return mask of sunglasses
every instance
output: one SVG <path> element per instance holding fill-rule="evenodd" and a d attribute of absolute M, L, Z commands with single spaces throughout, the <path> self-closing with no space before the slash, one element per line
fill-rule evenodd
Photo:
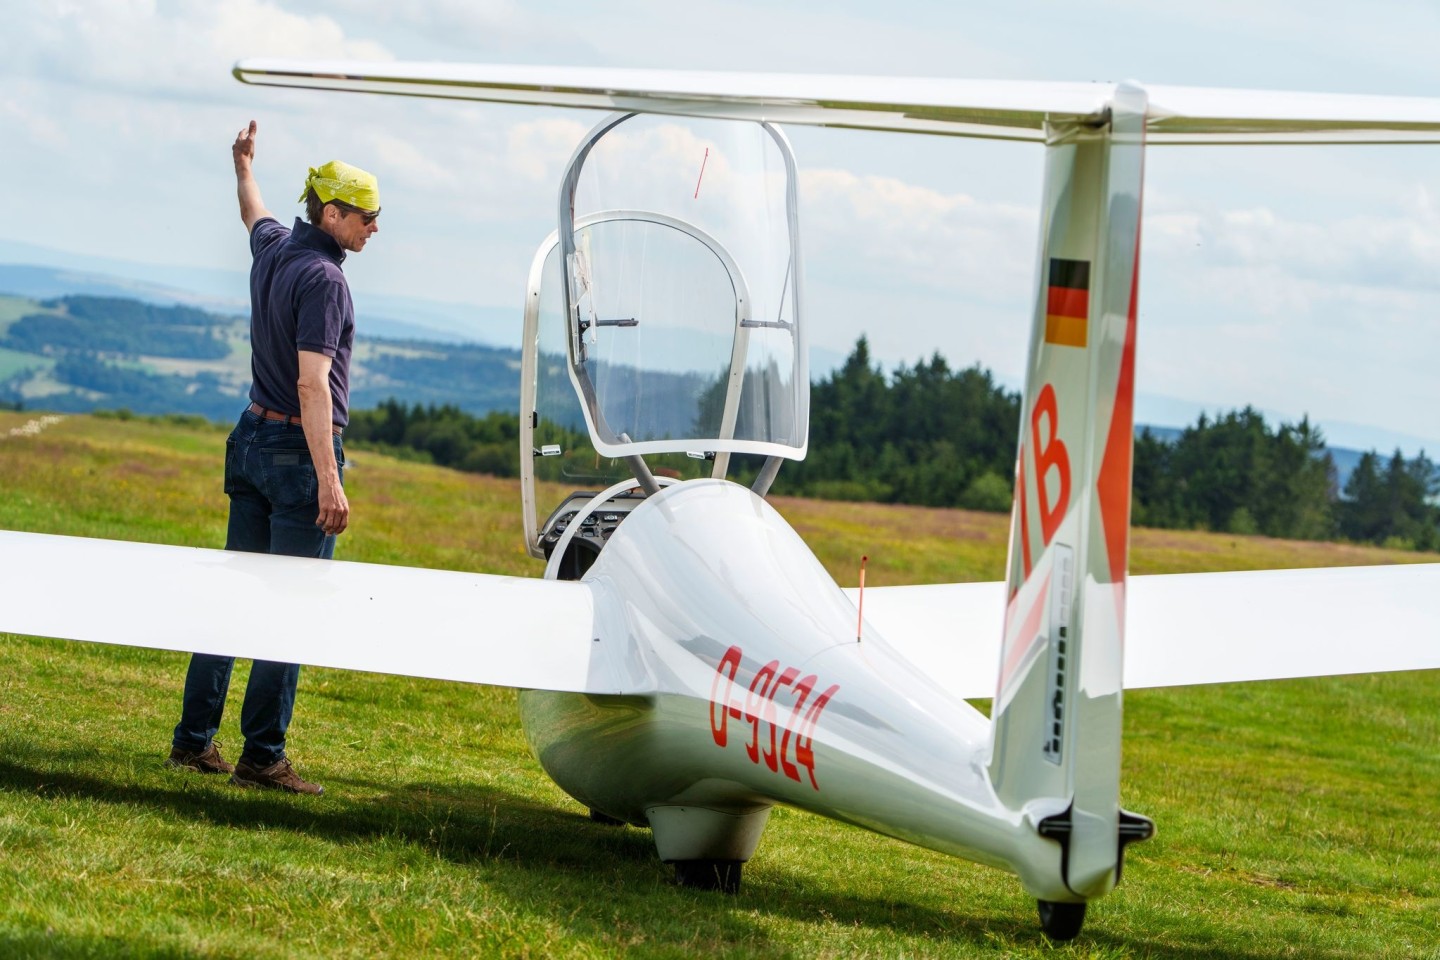
<path fill-rule="evenodd" d="M 362 223 L 366 226 L 372 225 L 379 217 L 381 210 L 371 211 L 367 211 L 350 204 L 337 200 L 331 201 L 343 214 L 352 213 L 359 215 L 362 219 Z"/>

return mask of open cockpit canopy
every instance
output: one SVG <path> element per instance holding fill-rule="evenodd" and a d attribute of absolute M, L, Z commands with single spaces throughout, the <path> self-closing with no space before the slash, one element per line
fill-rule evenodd
<path fill-rule="evenodd" d="M 806 451 L 808 411 L 808 371 L 801 318 L 802 284 L 798 246 L 795 164 L 787 141 L 767 123 L 614 114 L 596 126 L 577 147 L 561 184 L 557 230 L 541 244 L 533 262 L 527 294 L 522 392 L 522 445 L 533 453 L 524 473 L 527 492 L 535 479 L 596 488 L 635 475 L 626 458 L 644 457 L 659 476 L 726 476 L 732 454 L 801 459 Z M 533 503 L 527 511 L 527 526 L 545 504 Z"/>
<path fill-rule="evenodd" d="M 578 147 L 562 183 L 557 236 L 561 297 L 570 371 L 595 447 L 607 457 L 693 451 L 750 453 L 800 458 L 805 449 L 807 380 L 800 334 L 794 163 L 782 134 L 767 124 L 616 115 L 597 126 Z"/>

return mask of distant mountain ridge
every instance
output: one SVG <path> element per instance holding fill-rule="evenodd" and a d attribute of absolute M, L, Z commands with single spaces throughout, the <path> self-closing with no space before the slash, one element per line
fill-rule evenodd
<path fill-rule="evenodd" d="M 248 317 L 210 312 L 190 305 L 93 294 L 74 294 L 43 300 L 0 295 L 0 401 L 68 413 L 121 408 L 144 414 L 194 413 L 221 422 L 233 420 L 249 392 Z M 358 334 L 351 369 L 351 403 L 357 410 L 393 397 L 407 404 L 453 405 L 473 414 L 519 409 L 519 351 L 513 348 L 413 339 L 390 339 Z M 89 289 L 105 292 L 113 288 L 98 283 Z"/>
<path fill-rule="evenodd" d="M 164 281 L 137 278 L 84 268 L 28 263 L 0 263 L 0 293 L 39 300 L 71 295 L 130 298 L 159 305 L 186 304 L 224 315 L 249 316 L 248 277 L 240 271 L 197 271 L 196 278 L 207 293 L 178 288 Z M 443 343 L 480 343 L 500 347 L 515 347 L 520 343 L 522 314 L 518 305 L 513 309 L 444 303 L 381 295 L 368 295 L 357 299 L 357 324 L 372 336 L 393 339 L 415 339 Z"/>
<path fill-rule="evenodd" d="M 142 282 L 73 270 L 23 264 L 0 264 L 0 293 L 40 300 L 75 294 L 108 297 L 126 297 L 165 305 L 181 303 L 197 305 L 214 305 L 208 299 Z M 244 305 L 236 303 L 236 313 Z"/>

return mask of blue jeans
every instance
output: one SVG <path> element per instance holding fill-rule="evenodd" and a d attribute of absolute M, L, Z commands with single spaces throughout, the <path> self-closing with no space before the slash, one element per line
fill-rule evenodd
<path fill-rule="evenodd" d="M 331 559 L 336 540 L 315 525 L 318 514 L 318 480 L 301 426 L 264 419 L 246 409 L 227 441 L 224 482 L 230 505 L 226 550 Z M 241 759 L 256 767 L 266 767 L 285 757 L 285 736 L 292 714 L 300 665 L 256 660 L 253 664 L 241 711 L 240 728 L 245 741 Z M 219 729 L 234 661 L 232 657 L 195 653 L 191 659 L 184 687 L 181 719 L 174 732 L 172 745 L 185 751 L 204 751 Z M 256 617 L 255 629 L 264 629 L 256 612 L 263 609 L 263 596 L 241 614 Z M 344 455 L 339 436 L 332 439 L 343 482 Z"/>

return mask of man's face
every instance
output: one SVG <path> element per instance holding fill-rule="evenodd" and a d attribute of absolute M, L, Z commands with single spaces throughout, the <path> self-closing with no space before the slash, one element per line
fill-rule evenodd
<path fill-rule="evenodd" d="M 378 231 L 378 213 L 372 214 L 345 208 L 333 203 L 324 207 L 323 227 L 345 251 L 358 253 L 363 249 L 369 237 Z"/>

